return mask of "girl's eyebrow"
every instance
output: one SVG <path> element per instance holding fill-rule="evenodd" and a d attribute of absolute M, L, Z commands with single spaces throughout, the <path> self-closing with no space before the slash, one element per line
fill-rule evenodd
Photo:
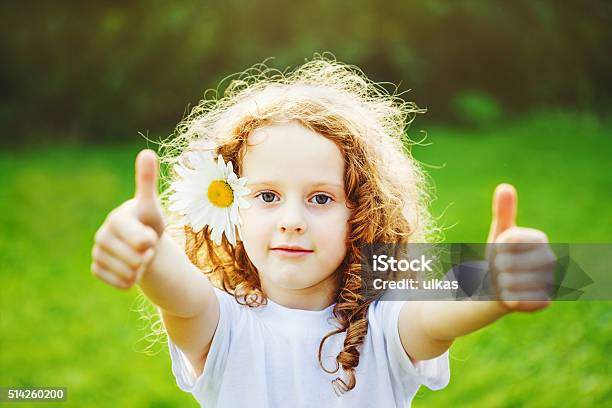
<path fill-rule="evenodd" d="M 334 182 L 320 181 L 316 182 L 313 182 L 308 185 L 312 188 L 317 187 L 325 187 L 323 186 L 338 188 L 338 189 L 342 189 L 342 185 Z M 248 181 L 246 186 L 264 185 L 275 186 L 283 183 L 278 183 L 278 182 L 263 180 L 265 181 Z"/>

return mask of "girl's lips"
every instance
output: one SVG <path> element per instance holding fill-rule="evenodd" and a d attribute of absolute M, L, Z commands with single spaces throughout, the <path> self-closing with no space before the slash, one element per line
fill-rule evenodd
<path fill-rule="evenodd" d="M 295 258 L 296 257 L 302 257 L 312 253 L 314 251 L 310 250 L 299 249 L 277 248 L 272 248 L 271 251 L 282 256 L 287 257 Z"/>

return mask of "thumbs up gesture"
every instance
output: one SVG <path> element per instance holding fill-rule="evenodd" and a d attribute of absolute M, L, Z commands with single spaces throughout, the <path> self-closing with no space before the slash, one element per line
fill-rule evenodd
<path fill-rule="evenodd" d="M 115 209 L 111 211 L 95 235 L 95 241 L 92 252 L 92 261 L 91 270 L 94 275 L 112 286 L 125 290 L 130 288 L 139 281 L 154 257 L 157 244 L 165 226 L 161 209 L 157 196 L 158 163 L 156 154 L 150 150 L 143 150 L 137 156 L 135 165 L 136 175 L 136 189 L 134 198 L 127 201 Z"/>
<path fill-rule="evenodd" d="M 517 202 L 517 194 L 515 188 L 509 184 L 499 184 L 495 190 L 493 200 L 493 218 L 487 242 L 489 243 L 488 260 L 493 269 L 494 282 L 501 304 L 510 311 L 533 311 L 544 308 L 550 303 L 550 291 L 553 280 L 553 271 L 556 258 L 550 248 L 546 234 L 539 230 L 516 226 Z"/>

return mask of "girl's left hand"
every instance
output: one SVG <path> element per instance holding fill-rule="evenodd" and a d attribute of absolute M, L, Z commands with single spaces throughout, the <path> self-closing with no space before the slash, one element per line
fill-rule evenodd
<path fill-rule="evenodd" d="M 539 230 L 528 228 L 516 227 L 517 192 L 511 184 L 499 184 L 495 191 L 493 201 L 493 219 L 487 243 L 493 244 L 488 252 L 488 260 L 494 271 L 493 275 L 499 301 L 508 311 L 534 311 L 547 307 L 550 303 L 551 286 L 553 282 L 553 275 L 556 258 L 548 243 L 547 235 Z"/>

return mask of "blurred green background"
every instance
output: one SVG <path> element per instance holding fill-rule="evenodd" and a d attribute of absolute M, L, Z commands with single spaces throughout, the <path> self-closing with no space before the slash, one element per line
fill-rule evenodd
<path fill-rule="evenodd" d="M 69 401 L 56 406 L 118 406 L 151 407 L 197 406 L 194 399 L 176 388 L 165 346 L 157 342 L 149 356 L 150 328 L 140 319 L 138 290 L 120 292 L 95 279 L 89 271 L 94 233 L 110 210 L 133 195 L 133 160 L 140 149 L 154 146 L 137 133 L 142 131 L 152 141 L 166 138 L 190 106 L 197 103 L 206 88 L 215 88 L 221 79 L 272 56 L 269 65 L 278 68 L 295 67 L 316 52 L 331 51 L 339 60 L 357 65 L 374 80 L 400 84 L 400 90 L 413 89 L 404 96 L 429 110 L 413 122 L 409 136 L 424 143 L 412 147 L 413 155 L 425 165 L 437 192 L 432 211 L 447 228 L 447 242 L 477 242 L 485 239 L 490 221 L 491 194 L 497 182 L 513 182 L 519 193 L 518 224 L 544 230 L 552 242 L 612 242 L 612 107 L 611 10 L 608 1 L 506 1 L 336 2 L 230 1 L 222 2 L 37 2 L 0 4 L 0 120 L 4 127 L 0 140 L 0 386 L 68 386 Z M 559 302 L 536 314 L 516 314 L 456 342 L 451 349 L 451 383 L 438 393 L 421 388 L 412 406 L 603 406 L 611 404 L 612 302 Z"/>

